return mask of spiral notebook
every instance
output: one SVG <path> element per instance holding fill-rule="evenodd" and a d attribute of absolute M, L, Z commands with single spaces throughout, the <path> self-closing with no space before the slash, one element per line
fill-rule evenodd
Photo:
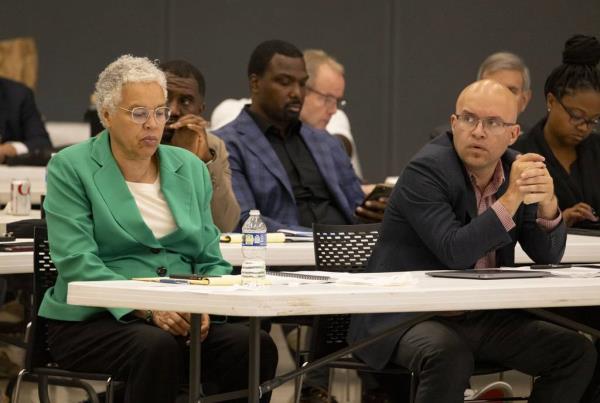
<path fill-rule="evenodd" d="M 328 282 L 333 280 L 331 277 L 323 275 L 310 274 L 294 272 L 278 271 L 267 271 L 267 275 L 270 276 L 286 278 L 290 279 L 303 280 L 322 282 Z"/>

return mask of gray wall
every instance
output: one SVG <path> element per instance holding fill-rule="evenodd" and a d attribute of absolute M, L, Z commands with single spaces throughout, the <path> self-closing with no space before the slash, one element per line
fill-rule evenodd
<path fill-rule="evenodd" d="M 247 96 L 245 71 L 249 54 L 260 41 L 273 38 L 287 39 L 301 48 L 314 47 L 325 49 L 339 59 L 347 68 L 347 107 L 366 178 L 371 181 L 381 180 L 387 175 L 396 175 L 424 142 L 433 127 L 445 122 L 453 111 L 456 94 L 474 78 L 478 64 L 490 53 L 500 50 L 511 50 L 523 56 L 532 70 L 534 99 L 521 120 L 529 126 L 544 114 L 542 90 L 545 77 L 559 63 L 562 46 L 567 37 L 578 32 L 600 36 L 600 0 L 512 0 L 494 1 L 472 0 L 442 1 L 344 0 L 306 0 L 299 2 L 275 0 L 141 0 L 88 2 L 60 0 L 49 2 L 28 0 L 4 1 L 0 21 L 0 39 L 24 35 L 36 37 L 40 62 L 37 98 L 41 110 L 48 120 L 81 120 L 97 75 L 104 66 L 121 54 L 128 53 L 162 59 L 185 58 L 196 64 L 205 74 L 208 86 L 207 103 L 210 111 L 222 98 Z"/>

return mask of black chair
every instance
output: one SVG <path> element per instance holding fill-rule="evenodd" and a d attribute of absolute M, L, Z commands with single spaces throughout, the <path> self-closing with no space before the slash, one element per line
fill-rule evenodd
<path fill-rule="evenodd" d="M 379 223 L 373 224 L 349 225 L 335 225 L 313 224 L 313 232 L 316 266 L 317 270 L 348 272 L 364 272 L 379 234 Z M 317 315 L 313 321 L 308 363 L 324 357 L 347 346 L 346 338 L 350 321 L 350 315 Z M 418 380 L 415 374 L 406 368 L 398 366 L 390 365 L 381 370 L 376 370 L 354 357 L 344 357 L 331 362 L 327 365 L 330 370 L 330 389 L 332 384 L 332 369 L 337 368 L 355 370 L 363 372 L 390 375 L 406 376 L 410 378 L 410 403 L 414 401 Z M 496 373 L 502 373 L 506 368 L 491 364 L 477 362 L 474 375 L 482 375 Z M 526 400 L 528 399 L 512 397 L 505 400 Z"/>
<path fill-rule="evenodd" d="M 378 239 L 380 223 L 374 223 L 372 224 L 348 225 L 335 225 L 313 224 L 314 251 L 317 270 L 348 272 L 364 272 L 372 252 L 372 250 Z"/>
<path fill-rule="evenodd" d="M 25 368 L 18 375 L 12 393 L 11 402 L 17 403 L 21 384 L 25 380 L 38 382 L 38 394 L 41 403 L 50 403 L 48 388 L 49 384 L 83 389 L 87 394 L 90 402 L 99 403 L 99 398 L 93 387 L 83 380 L 104 381 L 106 384 L 106 403 L 112 403 L 113 399 L 115 383 L 110 375 L 98 373 L 87 373 L 64 370 L 55 363 L 50 355 L 47 343 L 48 328 L 46 319 L 37 315 L 40 304 L 47 289 L 54 285 L 57 275 L 57 271 L 50 257 L 47 236 L 47 229 L 43 227 L 36 227 L 34 231 L 34 252 L 33 301 L 34 313 L 28 327 L 26 338 L 27 345 L 26 350 Z"/>

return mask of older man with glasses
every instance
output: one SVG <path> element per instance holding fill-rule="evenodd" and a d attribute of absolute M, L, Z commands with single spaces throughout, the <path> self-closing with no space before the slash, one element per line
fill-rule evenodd
<path fill-rule="evenodd" d="M 306 84 L 306 94 L 300 117 L 302 121 L 315 128 L 325 130 L 340 140 L 344 146 L 344 148 L 351 159 L 354 170 L 358 176 L 363 177 L 353 136 L 351 132 L 350 122 L 343 109 L 348 104 L 344 97 L 345 88 L 344 67 L 339 62 L 322 50 L 314 49 L 307 49 L 303 53 L 309 78 Z"/>
<path fill-rule="evenodd" d="M 529 69 L 521 57 L 511 52 L 497 52 L 488 56 L 480 65 L 477 74 L 476 80 L 489 79 L 494 80 L 507 87 L 517 100 L 518 110 L 519 115 L 524 112 L 528 105 L 532 95 L 531 86 L 531 78 Z M 435 128 L 429 135 L 430 139 L 446 132 L 449 128 L 448 124 L 444 124 Z"/>
<path fill-rule="evenodd" d="M 531 153 L 522 155 L 506 148 L 518 138 L 519 126 L 516 122 L 518 107 L 515 97 L 504 85 L 492 80 L 481 80 L 470 85 L 461 92 L 450 120 L 452 131 L 431 141 L 411 160 L 399 179 L 388 205 L 378 241 L 368 266 L 370 272 L 409 270 L 493 268 L 514 265 L 514 248 L 517 240 L 533 261 L 543 263 L 560 263 L 566 242 L 566 230 L 554 193 L 553 181 L 540 155 Z M 476 361 L 483 361 L 512 368 L 537 377 L 529 402 L 559 403 L 579 401 L 594 370 L 596 354 L 591 342 L 578 333 L 513 310 L 447 312 L 433 317 L 359 351 L 357 355 L 376 369 L 392 363 L 409 368 L 419 378 L 415 403 L 461 403 Z M 382 329 L 412 319 L 415 313 L 355 315 L 351 322 L 350 341 L 357 341 Z"/>

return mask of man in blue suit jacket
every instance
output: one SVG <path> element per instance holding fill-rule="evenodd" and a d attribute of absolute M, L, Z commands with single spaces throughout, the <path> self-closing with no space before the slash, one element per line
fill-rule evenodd
<path fill-rule="evenodd" d="M 299 122 L 299 115 L 304 99 L 307 76 L 302 53 L 293 45 L 282 41 L 268 41 L 259 45 L 252 54 L 248 68 L 252 102 L 243 109 L 236 119 L 215 132 L 227 145 L 232 173 L 233 188 L 241 208 L 240 227 L 247 218 L 251 209 L 259 209 L 269 231 L 275 231 L 281 228 L 306 229 L 314 222 L 334 224 L 352 224 L 356 214 L 372 220 L 381 220 L 384 203 L 375 202 L 368 208 L 358 207 L 364 198 L 360 183 L 339 141 L 324 131 L 314 129 Z"/>
<path fill-rule="evenodd" d="M 482 80 L 467 87 L 457 99 L 456 113 L 451 116 L 452 133 L 443 134 L 425 146 L 410 162 L 400 177 L 392 194 L 382 225 L 380 236 L 368 266 L 369 272 L 388 272 L 410 270 L 485 268 L 514 265 L 514 246 L 517 240 L 533 261 L 541 263 L 558 263 L 563 255 L 566 239 L 566 229 L 558 208 L 552 180 L 539 154 L 518 155 L 507 147 L 518 138 L 517 101 L 508 89 L 496 81 Z M 356 354 L 374 368 L 381 368 L 390 362 L 409 368 L 419 379 L 415 403 L 461 403 L 476 361 L 484 361 L 517 369 L 537 378 L 529 402 L 578 402 L 585 389 L 595 365 L 595 351 L 591 343 L 577 333 L 517 311 L 500 310 L 442 313 L 370 345 Z M 348 341 L 354 342 L 415 317 L 412 313 L 353 315 Z"/>
<path fill-rule="evenodd" d="M 35 103 L 33 93 L 30 89 L 23 85 L 11 80 L 0 78 L 0 163 L 9 157 L 51 147 L 49 137 Z"/>

